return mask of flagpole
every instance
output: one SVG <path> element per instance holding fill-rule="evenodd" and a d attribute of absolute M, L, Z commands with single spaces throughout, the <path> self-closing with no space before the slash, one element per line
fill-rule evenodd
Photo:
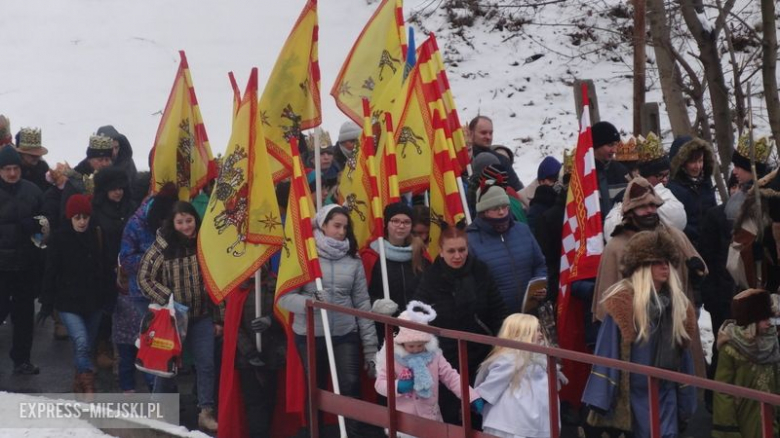
<path fill-rule="evenodd" d="M 322 190 L 321 169 L 321 165 L 320 158 L 321 152 L 320 148 L 321 136 L 315 131 L 313 136 L 314 138 L 314 146 L 313 144 L 314 152 L 315 178 L 316 190 L 316 208 L 319 212 L 322 208 Z"/>
<path fill-rule="evenodd" d="M 472 223 L 472 219 L 466 198 L 465 191 L 462 179 L 459 175 L 456 178 L 460 197 L 464 214 L 465 214 L 466 224 L 469 225 Z M 469 164 L 468 169 L 472 168 Z"/>
<path fill-rule="evenodd" d="M 340 390 L 335 360 L 334 350 L 331 335 L 329 321 L 326 309 L 320 309 L 323 328 L 329 365 L 331 372 L 331 377 L 334 394 L 340 395 Z M 340 436 L 343 438 L 347 437 L 344 416 L 338 416 L 338 420 L 340 432 Z M 322 278 L 316 277 L 315 282 L 318 293 L 322 293 L 323 289 Z M 310 372 L 316 372 L 316 370 L 310 370 Z"/>
<path fill-rule="evenodd" d="M 384 299 L 390 299 L 389 290 L 389 282 L 388 278 L 386 257 L 385 248 L 385 241 L 384 237 L 378 237 L 379 245 L 379 249 L 381 269 L 382 283 L 383 289 Z"/>
<path fill-rule="evenodd" d="M 255 285 L 254 289 L 255 297 L 255 318 L 260 318 L 262 313 L 261 292 L 261 273 L 262 267 L 255 272 Z M 258 353 L 262 352 L 261 333 L 255 333 L 255 340 L 256 346 Z"/>

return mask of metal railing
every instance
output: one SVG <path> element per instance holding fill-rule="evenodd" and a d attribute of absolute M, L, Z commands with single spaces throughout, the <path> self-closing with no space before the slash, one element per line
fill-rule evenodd
<path fill-rule="evenodd" d="M 507 340 L 494 337 L 444 329 L 332 304 L 309 300 L 306 305 L 307 329 L 307 357 L 309 373 L 307 377 L 309 397 L 309 416 L 311 437 L 318 438 L 318 412 L 322 411 L 385 428 L 391 438 L 396 438 L 398 431 L 416 436 L 492 438 L 492 435 L 472 430 L 469 396 L 469 380 L 467 342 L 506 347 L 545 355 L 547 359 L 548 387 L 551 438 L 560 437 L 557 365 L 557 359 L 565 359 L 592 365 L 598 365 L 647 376 L 652 438 L 660 438 L 659 381 L 664 380 L 760 402 L 763 438 L 773 438 L 774 407 L 780 407 L 780 396 L 747 388 L 653 367 L 562 349 Z M 457 340 L 461 393 L 462 425 L 452 425 L 396 411 L 395 378 L 387 377 L 387 407 L 322 390 L 317 387 L 314 326 L 314 309 L 343 313 L 384 324 L 384 332 L 386 368 L 390 373 L 394 368 L 393 327 L 403 327 Z"/>

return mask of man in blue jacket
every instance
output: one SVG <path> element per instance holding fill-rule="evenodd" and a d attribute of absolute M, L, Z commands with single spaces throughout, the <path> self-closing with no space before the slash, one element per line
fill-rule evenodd
<path fill-rule="evenodd" d="M 511 314 L 521 312 L 527 284 L 533 278 L 546 276 L 546 262 L 540 247 L 527 225 L 513 220 L 510 214 L 508 196 L 502 187 L 488 184 L 477 191 L 476 208 L 478 216 L 467 229 L 469 252 L 488 265 L 490 271 Z M 534 298 L 543 301 L 547 290 L 540 290 Z"/>

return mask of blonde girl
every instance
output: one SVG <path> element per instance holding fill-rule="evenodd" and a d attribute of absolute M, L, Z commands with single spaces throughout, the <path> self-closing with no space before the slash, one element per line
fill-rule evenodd
<path fill-rule="evenodd" d="M 543 355 L 506 347 L 496 346 L 480 366 L 475 383 L 475 389 L 485 401 L 483 412 L 483 428 L 486 433 L 503 438 L 537 437 L 550 437 L 547 358 Z M 515 313 L 506 318 L 498 334 L 499 338 L 528 343 L 545 345 L 546 342 L 538 319 L 533 315 Z M 559 382 L 566 383 L 564 375 L 559 373 Z"/>

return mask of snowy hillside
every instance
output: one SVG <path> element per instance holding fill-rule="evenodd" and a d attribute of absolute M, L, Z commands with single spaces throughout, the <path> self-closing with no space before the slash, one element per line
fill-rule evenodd
<path fill-rule="evenodd" d="M 231 91 L 226 72 L 233 70 L 242 86 L 252 66 L 260 67 L 261 88 L 304 2 L 300 0 L 273 1 L 226 0 L 134 0 L 31 0 L 6 4 L 0 22 L 4 32 L 2 81 L 0 85 L 0 113 L 10 116 L 14 131 L 24 126 L 41 126 L 49 163 L 67 160 L 74 166 L 84 155 L 89 135 L 102 125 L 113 124 L 131 140 L 139 168 L 148 168 L 146 161 L 178 64 L 178 50 L 185 49 L 211 144 L 214 153 L 224 151 L 230 129 Z M 439 0 L 406 0 L 405 15 L 418 32 L 418 42 L 430 31 L 435 32 L 445 55 L 454 92 L 464 122 L 479 113 L 491 116 L 495 122 L 495 143 L 518 148 L 517 170 L 522 180 L 531 181 L 541 158 L 549 153 L 559 156 L 563 148 L 574 145 L 577 125 L 570 83 L 577 77 L 596 80 L 602 119 L 611 121 L 627 132 L 631 127 L 631 83 L 630 12 L 618 0 L 572 0 L 530 8 L 540 0 L 517 2 L 498 0 L 447 2 Z M 338 111 L 328 93 L 347 52 L 378 2 L 367 4 L 366 0 L 320 0 L 320 59 L 325 130 L 335 131 L 346 118 Z M 652 68 L 653 49 L 648 48 L 648 101 L 662 101 L 656 75 Z M 443 9 L 444 3 L 463 5 L 453 9 Z M 662 111 L 661 124 L 668 130 L 666 115 Z M 462 27 L 452 27 L 451 22 L 467 24 Z M 505 5 L 493 9 L 484 5 Z"/>

